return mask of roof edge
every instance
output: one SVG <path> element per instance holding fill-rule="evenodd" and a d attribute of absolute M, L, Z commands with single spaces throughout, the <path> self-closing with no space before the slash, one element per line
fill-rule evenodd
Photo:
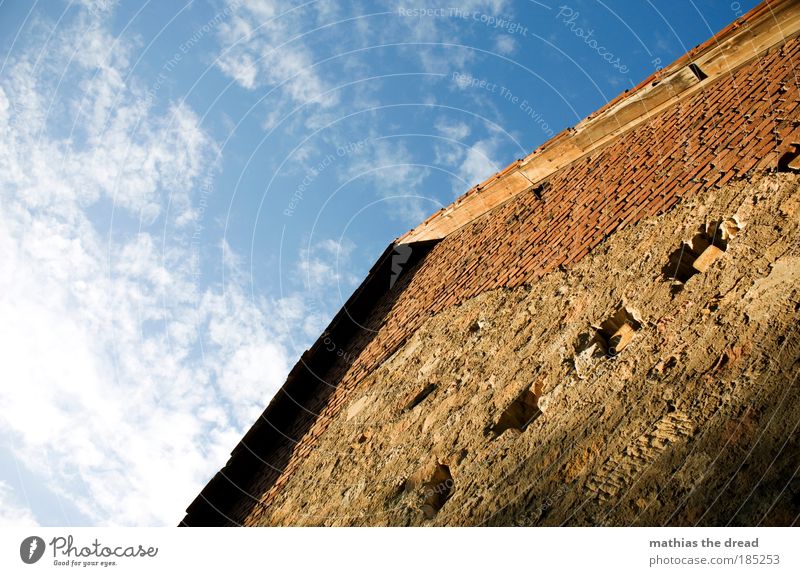
<path fill-rule="evenodd" d="M 324 382 L 324 375 L 339 357 L 339 351 L 348 345 L 354 333 L 363 328 L 362 324 L 377 301 L 391 291 L 395 280 L 401 275 L 411 274 L 416 264 L 424 259 L 437 240 L 416 243 L 411 251 L 407 245 L 398 250 L 397 243 L 390 243 L 376 261 L 365 278 L 312 346 L 303 353 L 288 375 L 285 382 L 259 417 L 233 449 L 227 462 L 208 482 L 187 508 L 180 526 L 217 526 L 234 525 L 238 521 L 233 510 L 239 499 L 249 499 L 255 506 L 260 500 L 244 491 L 252 474 L 263 467 L 282 472 L 283 465 L 276 466 L 268 461 L 270 450 L 282 444 L 293 444 L 298 440 L 285 435 L 284 428 L 288 428 L 293 420 L 308 412 L 305 402 L 321 387 L 330 392 L 336 387 Z"/>
<path fill-rule="evenodd" d="M 800 3 L 795 0 L 764 0 L 763 2 L 713 36 L 666 67 L 653 73 L 634 88 L 624 92 L 576 125 L 563 131 L 546 142 L 525 158 L 516 161 L 488 179 L 472 188 L 450 205 L 433 214 L 418 226 L 397 239 L 398 245 L 443 238 L 509 200 L 542 184 L 552 174 L 593 152 L 603 148 L 677 102 L 690 96 L 785 41 L 800 33 Z"/>

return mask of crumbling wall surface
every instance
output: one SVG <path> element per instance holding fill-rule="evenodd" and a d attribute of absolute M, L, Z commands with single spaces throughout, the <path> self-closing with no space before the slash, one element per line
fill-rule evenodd
<path fill-rule="evenodd" d="M 304 460 L 298 463 L 268 506 L 254 509 L 246 523 L 292 525 L 784 525 L 797 524 L 800 511 L 800 435 L 800 181 L 795 174 L 776 173 L 715 188 L 614 234 L 574 266 L 550 271 L 530 285 L 490 290 L 431 316 L 394 354 L 357 384 Z M 682 250 L 693 271 L 681 275 L 674 255 Z"/>
<path fill-rule="evenodd" d="M 800 142 L 800 94 L 795 68 L 800 42 L 792 38 L 691 97 L 679 102 L 602 150 L 559 170 L 540 188 L 519 195 L 443 239 L 419 264 L 404 273 L 383 300 L 379 301 L 361 333 L 348 342 L 329 342 L 330 354 L 341 354 L 328 373 L 307 378 L 309 400 L 295 400 L 303 413 L 290 427 L 275 427 L 282 442 L 252 449 L 264 453 L 262 469 L 254 471 L 250 483 L 233 488 L 242 496 L 231 512 L 225 511 L 231 524 L 260 523 L 285 485 L 315 449 L 330 424 L 374 371 L 428 319 L 490 290 L 535 285 L 558 269 L 576 266 L 601 243 L 630 226 L 672 209 L 676 204 L 713 196 L 721 187 L 776 169 L 792 142 Z M 274 427 L 267 411 L 261 420 Z"/>

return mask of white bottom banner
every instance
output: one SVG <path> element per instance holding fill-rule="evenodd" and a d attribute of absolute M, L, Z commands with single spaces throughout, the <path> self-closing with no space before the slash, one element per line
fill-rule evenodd
<path fill-rule="evenodd" d="M 258 529 L 98 528 L 4 528 L 0 530 L 0 574 L 38 574 L 53 573 L 122 575 L 127 574 L 174 574 L 222 572 L 228 576 L 237 572 L 321 574 L 407 574 L 414 570 L 428 575 L 440 570 L 452 574 L 503 573 L 536 574 L 544 571 L 631 574 L 715 573 L 724 574 L 800 574 L 799 530 L 792 528 L 538 528 L 262 528 Z"/>

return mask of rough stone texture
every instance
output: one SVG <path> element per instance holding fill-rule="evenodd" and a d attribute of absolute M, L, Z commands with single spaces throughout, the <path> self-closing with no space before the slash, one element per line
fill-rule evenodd
<path fill-rule="evenodd" d="M 713 323 L 732 297 L 742 307 L 743 288 L 775 266 L 776 275 L 747 297 L 753 300 L 783 302 L 776 277 L 793 278 L 794 261 L 778 261 L 750 235 L 779 223 L 787 232 L 775 235 L 775 245 L 788 247 L 797 213 L 762 211 L 780 200 L 790 210 L 796 200 L 769 196 L 761 177 L 794 161 L 785 154 L 800 140 L 800 92 L 796 72 L 800 41 L 791 39 L 657 115 L 603 149 L 554 173 L 541 188 L 517 196 L 441 240 L 376 300 L 356 331 L 340 340 L 325 333 L 292 372 L 292 394 L 284 388 L 235 451 L 233 461 L 198 499 L 185 524 L 416 523 L 407 501 L 432 497 L 404 489 L 408 478 L 419 471 L 420 485 L 447 497 L 431 523 L 460 523 L 499 522 L 625 523 L 626 483 L 653 474 L 664 481 L 664 468 L 655 472 L 643 462 L 673 456 L 677 447 L 701 434 L 719 438 L 742 435 L 750 440 L 726 444 L 725 459 L 739 445 L 743 464 L 760 455 L 766 438 L 781 437 L 774 429 L 756 444 L 748 434 L 762 432 L 761 399 L 783 394 L 784 388 L 747 400 L 753 405 L 741 414 L 725 403 L 733 389 L 699 389 L 712 364 L 719 363 L 711 377 L 748 384 L 736 394 L 757 393 L 772 385 L 755 374 L 777 375 L 773 365 L 744 364 L 764 357 L 788 371 L 797 345 L 787 322 L 798 319 L 782 309 L 767 321 L 754 310 L 729 320 L 724 331 Z M 637 521 L 657 523 L 721 522 L 735 512 L 717 510 L 731 502 L 728 492 L 753 488 L 727 476 L 690 493 L 671 479 L 666 492 L 633 493 L 644 504 Z M 699 227 L 741 211 L 743 228 L 719 258 L 694 243 Z M 470 476 L 468 467 L 496 452 L 434 453 L 447 436 L 479 433 L 501 457 L 492 461 L 492 477 Z M 647 410 L 632 424 L 636 411 L 624 394 L 640 376 L 644 360 L 631 360 L 645 343 L 656 354 L 651 381 L 663 383 L 638 392 Z M 685 290 L 655 279 L 669 269 L 684 240 L 704 271 L 676 269 L 674 276 L 690 276 Z M 511 425 L 530 418 L 523 435 L 550 447 L 537 453 L 538 477 L 522 452 L 514 456 Z M 570 394 L 570 420 L 553 428 L 541 428 L 564 410 L 555 382 L 568 389 L 567 368 L 580 380 Z M 688 297 L 713 276 L 718 284 L 706 314 Z M 471 389 L 469 411 L 452 390 L 460 378 L 472 387 L 477 369 L 484 370 L 483 388 Z M 374 468 L 354 468 L 343 478 L 352 446 L 370 449 L 365 457 Z M 789 482 L 795 471 L 764 465 L 755 468 L 776 482 Z M 418 428 L 385 429 L 403 415 L 425 414 Z M 419 442 L 431 458 L 426 463 L 398 446 L 404 442 Z M 697 471 L 723 466 L 711 455 L 690 457 Z M 745 198 L 765 197 L 750 209 L 763 218 L 762 229 L 748 221 Z M 795 425 L 790 412 L 777 411 L 769 426 Z M 454 342 L 422 347 L 427 334 L 444 334 Z M 442 489 L 437 464 L 447 467 L 456 485 Z M 623 297 L 630 300 L 626 323 L 606 322 L 622 309 Z M 662 389 L 676 398 L 667 416 L 658 411 L 669 399 L 652 396 Z M 324 492 L 312 479 L 343 483 L 340 492 Z M 612 246 L 620 246 L 614 258 L 588 273 Z M 504 317 L 477 319 L 478 310 L 506 310 Z M 769 522 L 790 522 L 776 515 L 788 505 L 780 501 L 770 512 Z M 706 516 L 709 503 L 694 500 L 725 491 Z M 431 375 L 432 381 L 409 383 L 416 369 Z M 613 360 L 597 362 L 610 347 L 622 350 Z M 427 409 L 434 404 L 447 413 L 440 423 Z M 304 363 L 312 359 L 327 368 L 317 374 Z M 385 413 L 376 412 L 389 397 L 398 404 Z M 568 456 L 565 442 L 580 447 L 581 456 Z M 781 336 L 787 347 L 761 350 Z M 347 416 L 359 432 L 338 428 Z M 603 454 L 602 469 L 583 470 Z M 683 483 L 690 486 L 698 478 L 685 470 Z M 786 373 L 785 389 L 794 394 L 796 385 Z M 556 515 L 557 506 L 567 506 L 575 515 Z M 771 485 L 769 495 L 790 494 Z M 470 320 L 456 316 L 470 310 L 476 313 Z M 230 498 L 221 505 L 205 496 Z M 753 250 L 733 259 L 743 245 Z M 537 305 L 533 295 L 552 298 Z M 246 480 L 229 480 L 233 470 Z M 500 493 L 491 505 L 486 494 Z M 706 416 L 692 411 L 701 403 Z M 547 349 L 532 348 L 547 339 Z M 535 317 L 522 314 L 533 306 Z"/>
<path fill-rule="evenodd" d="M 246 524 L 321 525 L 561 525 L 724 525 L 793 524 L 800 513 L 800 440 L 797 428 L 800 421 L 800 191 L 794 174 L 775 174 L 722 187 L 617 233 L 573 267 L 548 273 L 533 285 L 488 291 L 430 317 L 399 350 L 351 391 L 345 408 L 332 418 L 313 451 L 298 465 L 268 506 L 253 508 Z M 733 215 L 741 228 L 707 270 L 679 284 L 669 274 L 670 255 L 685 242 Z M 629 343 L 614 358 L 604 354 L 602 323 L 624 309 L 637 327 Z M 530 390 L 541 410 L 522 432 L 512 427 L 496 434 L 496 426 L 506 409 Z"/>

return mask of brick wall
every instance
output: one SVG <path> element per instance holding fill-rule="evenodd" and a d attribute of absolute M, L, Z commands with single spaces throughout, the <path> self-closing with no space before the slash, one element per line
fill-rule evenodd
<path fill-rule="evenodd" d="M 440 241 L 401 277 L 391 290 L 378 297 L 359 329 L 344 342 L 335 342 L 332 352 L 317 342 L 317 353 L 333 355 L 324 374 L 311 375 L 307 372 L 297 375 L 306 393 L 303 399 L 289 398 L 298 408 L 297 417 L 279 427 L 278 441 L 252 447 L 259 452 L 259 464 L 248 473 L 248 482 L 235 482 L 241 490 L 234 503 L 222 511 L 231 524 L 254 524 L 295 468 L 302 463 L 357 384 L 414 333 L 428 317 L 488 290 L 530 283 L 560 266 L 570 267 L 621 227 L 658 214 L 712 187 L 762 171 L 777 169 L 778 160 L 792 142 L 800 142 L 800 93 L 794 67 L 800 60 L 800 41 L 793 39 L 761 56 L 724 79 L 711 83 L 695 96 L 679 102 L 609 146 L 551 175 L 540 194 L 523 193 Z M 270 409 L 263 418 L 270 420 Z"/>

